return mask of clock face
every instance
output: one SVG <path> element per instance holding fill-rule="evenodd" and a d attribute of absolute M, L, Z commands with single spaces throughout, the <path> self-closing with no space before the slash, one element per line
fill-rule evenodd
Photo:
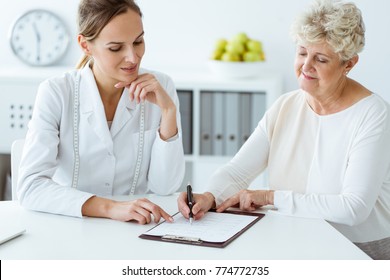
<path fill-rule="evenodd" d="M 62 20 L 54 14 L 45 10 L 31 10 L 19 17 L 11 28 L 10 41 L 11 47 L 16 56 L 24 62 L 30 65 L 37 66 L 43 66 L 53 64 L 64 55 L 67 49 L 69 41 L 69 36 L 65 26 Z"/>

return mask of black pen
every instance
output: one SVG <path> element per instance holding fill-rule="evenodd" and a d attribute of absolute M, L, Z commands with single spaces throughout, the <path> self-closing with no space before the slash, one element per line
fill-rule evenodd
<path fill-rule="evenodd" d="M 189 215 L 189 221 L 192 226 L 193 216 L 192 209 L 194 201 L 193 202 L 193 197 L 192 188 L 190 184 L 188 184 L 187 187 L 187 195 L 188 205 L 190 210 Z"/>

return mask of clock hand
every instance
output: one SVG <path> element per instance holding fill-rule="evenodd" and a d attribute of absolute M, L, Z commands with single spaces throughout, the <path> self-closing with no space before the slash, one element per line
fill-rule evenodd
<path fill-rule="evenodd" d="M 36 36 L 37 42 L 37 61 L 40 61 L 40 47 L 41 37 L 35 22 L 33 24 L 33 28 Z"/>

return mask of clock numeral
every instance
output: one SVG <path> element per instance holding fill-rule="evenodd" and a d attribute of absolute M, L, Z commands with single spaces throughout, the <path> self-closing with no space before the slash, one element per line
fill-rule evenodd
<path fill-rule="evenodd" d="M 42 18 L 42 14 L 41 13 L 37 13 L 36 15 L 36 19 L 39 20 Z"/>

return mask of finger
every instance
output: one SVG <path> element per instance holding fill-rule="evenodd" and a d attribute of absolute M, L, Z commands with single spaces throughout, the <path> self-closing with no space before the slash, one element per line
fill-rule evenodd
<path fill-rule="evenodd" d="M 142 201 L 142 206 L 152 214 L 156 223 L 160 221 L 161 217 L 165 219 L 165 220 L 169 222 L 173 222 L 173 218 L 166 212 L 160 207 L 154 203 L 146 199 Z"/>
<path fill-rule="evenodd" d="M 236 195 L 226 200 L 220 205 L 218 206 L 216 211 L 218 212 L 222 212 L 226 210 L 228 208 L 240 202 L 239 199 L 240 199 L 238 195 Z"/>
<path fill-rule="evenodd" d="M 251 199 L 249 195 L 245 193 L 240 196 L 240 209 L 243 210 L 249 210 L 250 206 L 251 208 L 251 203 L 252 203 Z"/>
<path fill-rule="evenodd" d="M 145 224 L 147 222 L 146 218 L 142 215 L 136 212 L 133 212 L 131 215 L 130 219 L 127 221 L 132 221 L 134 220 L 138 222 L 140 224 Z"/>
<path fill-rule="evenodd" d="M 138 199 L 136 202 L 136 207 L 135 211 L 145 217 L 146 221 L 146 223 L 150 223 L 151 221 L 151 217 L 152 209 L 155 204 L 154 204 L 147 199 L 143 198 L 145 199 Z"/>
<path fill-rule="evenodd" d="M 147 97 L 148 94 L 152 93 L 156 94 L 155 93 L 153 85 L 147 85 L 143 84 L 142 86 L 143 86 L 139 93 L 139 96 L 140 100 L 144 101 Z"/>
<path fill-rule="evenodd" d="M 162 215 L 162 218 L 168 222 L 173 222 L 174 220 L 172 216 L 170 215 L 165 211 L 161 208 L 159 208 L 160 212 L 159 215 L 160 213 L 160 218 Z M 160 219 L 156 220 L 158 221 L 155 220 L 156 224 Z"/>
<path fill-rule="evenodd" d="M 130 83 L 122 81 L 115 84 L 114 87 L 117 88 L 129 87 L 132 82 L 133 83 L 136 85 L 140 82 L 142 82 L 148 79 L 151 79 L 147 76 L 155 77 L 154 76 L 147 73 L 146 74 L 142 74 L 138 76 L 135 80 Z"/>
<path fill-rule="evenodd" d="M 142 84 L 137 84 L 132 88 L 134 88 L 133 92 L 134 98 L 138 104 L 139 102 L 140 104 L 140 93 L 142 89 Z M 133 87 L 133 82 L 132 85 Z"/>
<path fill-rule="evenodd" d="M 155 204 L 151 203 L 148 208 L 151 212 L 154 218 L 154 220 L 156 223 L 160 220 L 162 216 L 164 211 L 161 208 Z M 170 217 L 166 218 L 169 219 L 169 218 Z"/>
<path fill-rule="evenodd" d="M 130 100 L 131 101 L 135 100 L 134 99 L 134 87 L 131 83 L 127 88 L 128 88 L 128 92 Z"/>
<path fill-rule="evenodd" d="M 256 210 L 256 206 L 254 202 L 255 196 L 254 198 L 255 193 L 253 192 L 245 192 L 240 195 L 240 202 L 239 206 L 241 210 L 249 211 L 253 211 Z"/>
<path fill-rule="evenodd" d="M 154 222 L 156 222 L 156 223 L 160 220 L 162 215 L 160 211 L 161 209 L 157 205 L 153 204 L 151 204 L 148 208 L 149 212 L 150 211 L 154 218 Z"/>
<path fill-rule="evenodd" d="M 151 83 L 150 81 L 154 79 L 154 76 L 150 75 L 151 76 L 148 75 L 143 74 L 143 75 L 138 76 L 135 80 L 130 83 L 130 87 L 131 87 L 133 91 L 135 91 L 137 87 L 143 84 L 147 84 Z M 152 77 L 152 79 L 150 78 L 151 77 Z"/>
<path fill-rule="evenodd" d="M 204 211 L 200 211 L 195 215 L 194 216 L 194 220 L 200 220 L 205 214 L 205 212 Z"/>
<path fill-rule="evenodd" d="M 140 90 L 140 86 L 142 90 L 142 87 L 140 85 L 144 82 L 143 79 L 140 79 L 138 78 L 132 82 L 131 83 L 129 87 L 129 93 L 132 94 L 133 99 L 135 99 L 137 103 L 139 103 L 139 99 L 138 98 Z"/>
<path fill-rule="evenodd" d="M 130 86 L 129 85 L 129 83 L 125 82 L 119 82 L 113 86 L 116 88 L 122 88 Z"/>
<path fill-rule="evenodd" d="M 189 217 L 189 208 L 187 204 L 187 193 L 185 192 L 181 192 L 177 200 L 178 202 L 178 209 L 184 217 L 188 219 Z"/>
<path fill-rule="evenodd" d="M 200 212 L 204 212 L 203 209 L 203 205 L 199 200 L 199 202 L 194 204 L 192 210 L 193 215 L 195 215 L 195 216 Z"/>
<path fill-rule="evenodd" d="M 136 210 L 136 212 L 144 217 L 146 223 L 149 224 L 151 221 L 151 213 L 147 210 L 141 207 L 138 207 Z"/>

